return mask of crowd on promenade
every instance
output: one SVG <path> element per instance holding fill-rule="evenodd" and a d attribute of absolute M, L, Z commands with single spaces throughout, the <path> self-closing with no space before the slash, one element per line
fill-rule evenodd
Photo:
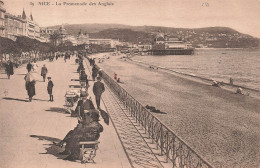
<path fill-rule="evenodd" d="M 100 136 L 100 134 L 103 130 L 103 126 L 99 122 L 100 113 L 103 118 L 105 114 L 106 120 L 107 122 L 108 117 L 107 113 L 101 109 L 100 103 L 102 94 L 105 90 L 104 84 L 101 82 L 102 78 L 102 74 L 95 64 L 95 61 L 91 62 L 92 72 L 92 79 L 89 79 L 84 66 L 84 61 L 86 53 L 81 51 L 71 52 L 70 51 L 62 53 L 58 52 L 51 56 L 44 59 L 49 59 L 50 62 L 55 61 L 59 59 L 65 63 L 72 57 L 76 57 L 75 61 L 78 66 L 77 71 L 79 75 L 79 80 L 81 85 L 80 89 L 80 93 L 76 99 L 67 99 L 65 94 L 66 101 L 74 101 L 71 103 L 76 105 L 75 108 L 70 111 L 72 117 L 77 117 L 78 123 L 74 129 L 70 130 L 64 138 L 59 142 L 54 142 L 54 144 L 60 147 L 65 146 L 65 151 L 58 153 L 61 155 L 68 155 L 65 159 L 70 161 L 81 160 L 84 162 L 93 161 L 94 157 L 93 153 L 97 148 L 97 142 Z M 45 90 L 46 89 L 49 96 L 49 101 L 54 101 L 53 89 L 55 84 L 52 80 L 48 67 L 44 64 L 40 68 L 37 59 L 31 59 L 25 67 L 27 72 L 24 77 L 25 83 L 25 88 L 27 92 L 29 98 L 29 102 L 33 101 L 33 98 L 36 94 L 36 89 L 37 82 L 41 81 L 44 82 L 48 79 Z M 9 77 L 14 74 L 14 67 L 12 58 L 6 61 L 5 68 L 8 79 L 13 80 Z M 83 153 L 79 142 L 89 142 L 83 146 L 85 147 L 83 148 L 92 149 L 92 153 L 87 153 Z M 96 102 L 97 103 L 93 103 L 89 89 L 92 84 L 93 91 Z M 87 154 L 87 159 L 83 160 L 83 154 Z M 91 80 L 95 83 L 90 82 Z"/>
<path fill-rule="evenodd" d="M 96 68 L 95 64 L 91 63 L 92 69 L 93 69 L 92 74 L 92 80 L 95 81 L 93 85 L 93 92 L 95 96 L 97 108 L 96 109 L 89 92 L 90 83 L 83 64 L 84 58 L 83 54 L 79 53 L 77 59 L 75 60 L 76 64 L 79 64 L 77 70 L 79 74 L 79 79 L 81 87 L 80 90 L 80 94 L 78 99 L 74 99 L 69 96 L 67 100 L 72 102 L 72 104 L 77 103 L 75 110 L 71 110 L 71 116 L 77 117 L 78 121 L 77 126 L 73 130 L 69 131 L 63 140 L 55 144 L 61 147 L 66 143 L 65 150 L 58 154 L 65 155 L 69 155 L 64 159 L 69 161 L 81 160 L 83 162 L 87 162 L 94 159 L 95 155 L 85 152 L 87 158 L 86 160 L 82 160 L 84 153 L 82 147 L 80 150 L 80 142 L 89 142 L 83 146 L 86 148 L 92 149 L 94 153 L 97 148 L 97 141 L 100 136 L 100 134 L 103 130 L 103 126 L 99 122 L 100 112 L 103 117 L 105 112 L 100 108 L 100 99 L 102 94 L 105 90 L 104 85 L 101 81 L 101 75 L 98 76 L 95 69 Z M 95 75 L 93 75 L 93 71 Z"/>

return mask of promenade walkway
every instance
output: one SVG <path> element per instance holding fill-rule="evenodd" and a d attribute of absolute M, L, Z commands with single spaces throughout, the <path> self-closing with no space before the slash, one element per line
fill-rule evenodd
<path fill-rule="evenodd" d="M 66 91 L 70 89 L 70 85 L 80 85 L 70 79 L 79 79 L 76 72 L 77 67 L 73 58 L 65 63 L 63 59 L 59 59 L 53 62 L 44 61 L 38 62 L 39 66 L 38 71 L 35 75 L 38 80 L 36 84 L 36 94 L 32 102 L 28 102 L 27 94 L 25 88 L 24 76 L 26 72 L 25 66 L 15 69 L 15 73 L 10 80 L 6 79 L 6 75 L 2 73 L 0 75 L 0 158 L 0 168 L 36 167 L 40 168 L 69 167 L 77 168 L 90 167 L 106 168 L 110 167 L 115 168 L 130 168 L 131 165 L 112 124 L 106 126 L 102 120 L 100 121 L 105 130 L 101 133 L 99 149 L 95 160 L 96 164 L 82 164 L 78 162 L 74 162 L 62 160 L 65 156 L 57 154 L 64 150 L 52 144 L 53 140 L 57 142 L 64 138 L 68 131 L 74 128 L 77 123 L 77 119 L 71 117 L 66 112 L 63 105 L 65 100 L 64 96 Z M 47 93 L 47 82 L 43 83 L 39 72 L 44 63 L 49 71 L 48 76 L 51 76 L 54 83 L 54 102 L 49 102 L 49 97 Z"/>

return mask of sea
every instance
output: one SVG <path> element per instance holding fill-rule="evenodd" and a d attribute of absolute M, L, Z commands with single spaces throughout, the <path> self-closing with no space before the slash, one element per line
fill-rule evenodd
<path fill-rule="evenodd" d="M 223 82 L 229 83 L 230 78 L 232 78 L 234 84 L 248 88 L 255 89 L 260 91 L 260 49 L 195 49 L 195 55 L 176 55 L 154 56 L 134 56 L 133 60 L 141 61 L 152 65 L 165 67 L 169 69 L 183 73 Z"/>

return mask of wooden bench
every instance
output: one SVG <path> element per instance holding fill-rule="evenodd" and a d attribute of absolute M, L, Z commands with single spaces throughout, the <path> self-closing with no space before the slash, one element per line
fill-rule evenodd
<path fill-rule="evenodd" d="M 81 144 L 80 153 L 81 163 L 88 163 L 92 161 L 94 164 L 94 159 L 96 155 L 96 151 L 98 148 L 98 144 L 101 142 L 97 141 L 82 141 L 84 142 L 79 142 L 80 146 Z"/>

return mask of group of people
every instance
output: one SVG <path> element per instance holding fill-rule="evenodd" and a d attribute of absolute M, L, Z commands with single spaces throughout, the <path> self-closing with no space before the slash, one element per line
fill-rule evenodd
<path fill-rule="evenodd" d="M 55 144 L 61 147 L 66 143 L 65 150 L 58 154 L 65 155 L 69 155 L 64 160 L 72 160 L 70 161 L 80 160 L 80 146 L 79 142 L 84 141 L 94 141 L 98 140 L 103 129 L 102 125 L 99 122 L 99 111 L 97 110 L 88 93 L 85 93 L 89 86 L 88 80 L 83 63 L 83 59 L 81 55 L 78 55 L 79 64 L 78 69 L 79 74 L 80 82 L 86 83 L 85 88 L 81 88 L 80 98 L 77 103 L 76 109 L 70 114 L 73 116 L 78 118 L 78 123 L 76 127 L 72 130 L 68 132 L 64 139 L 59 142 Z M 97 108 L 100 109 L 100 99 L 101 95 L 105 90 L 104 85 L 101 81 L 100 76 L 97 76 L 98 81 L 94 83 L 93 88 L 94 93 L 96 98 Z M 93 144 L 88 144 L 90 145 L 86 145 L 87 148 L 93 148 Z"/>
<path fill-rule="evenodd" d="M 93 86 L 93 92 L 95 96 L 97 107 L 99 110 L 100 108 L 100 101 L 102 93 L 106 90 L 105 89 L 104 84 L 101 82 L 102 78 L 102 69 L 99 69 L 93 61 L 95 59 L 90 58 L 89 61 L 89 62 L 92 67 L 92 80 L 95 81 L 96 81 Z M 89 81 L 85 72 L 85 69 L 83 65 L 82 59 L 79 55 L 79 65 L 77 70 L 80 74 L 80 80 L 86 82 L 86 87 L 88 90 L 89 85 Z M 97 82 L 96 80 L 97 78 Z"/>
<path fill-rule="evenodd" d="M 35 59 L 33 63 L 29 62 L 26 67 L 28 72 L 25 76 L 24 78 L 25 82 L 25 87 L 27 91 L 27 93 L 29 97 L 29 102 L 33 101 L 32 100 L 32 97 L 36 95 L 35 87 L 36 83 L 36 79 L 34 75 L 33 76 L 33 71 L 35 72 L 38 66 L 38 63 L 37 65 L 36 61 Z M 50 97 L 49 101 L 54 101 L 53 96 L 52 90 L 53 90 L 54 85 L 52 79 L 51 81 L 51 77 L 49 77 L 47 78 L 48 80 L 47 91 Z M 47 66 L 46 68 L 45 64 L 44 64 L 41 70 L 41 75 L 43 78 L 43 82 L 45 82 L 46 78 L 48 71 Z"/>
<path fill-rule="evenodd" d="M 69 160 L 71 161 L 80 160 L 80 145 L 79 143 L 83 141 L 95 141 L 99 139 L 101 131 L 102 133 L 103 131 L 103 127 L 99 122 L 99 115 L 98 111 L 95 111 L 95 109 L 92 110 L 88 109 L 90 110 L 79 110 L 80 112 L 78 115 L 78 123 L 76 127 L 72 130 L 69 131 L 66 135 L 63 140 L 62 140 L 58 143 L 53 143 L 60 147 L 63 147 L 64 143 L 66 143 L 65 149 L 64 151 L 59 153 L 61 155 L 69 155 L 63 160 Z M 93 148 L 93 145 L 89 144 L 91 145 L 84 146 L 87 148 Z M 82 109 L 84 109 L 83 106 L 84 102 L 82 105 Z M 81 102 L 83 101 L 78 101 Z"/>

